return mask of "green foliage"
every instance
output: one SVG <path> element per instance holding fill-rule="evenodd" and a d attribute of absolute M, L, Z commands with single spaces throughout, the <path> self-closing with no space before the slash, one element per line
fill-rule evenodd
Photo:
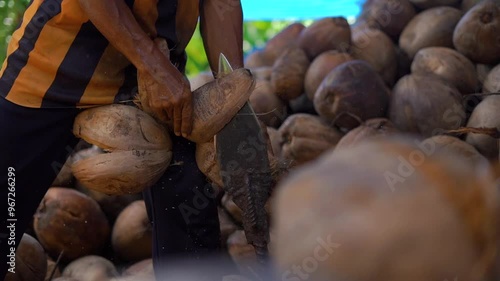
<path fill-rule="evenodd" d="M 3 61 L 5 57 L 7 44 L 10 36 L 17 26 L 30 0 L 0 0 L 0 61 Z M 263 47 L 267 41 L 281 30 L 291 23 L 290 21 L 257 21 L 253 22 L 244 22 L 244 38 L 243 49 L 245 54 L 249 54 L 253 50 Z M 187 48 L 188 57 L 189 57 L 186 69 L 188 76 L 193 76 L 200 72 L 209 70 L 208 61 L 205 53 L 202 39 L 198 28 Z"/>

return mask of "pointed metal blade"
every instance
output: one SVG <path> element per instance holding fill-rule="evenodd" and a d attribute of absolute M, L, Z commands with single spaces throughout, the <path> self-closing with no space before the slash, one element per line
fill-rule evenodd
<path fill-rule="evenodd" d="M 220 78 L 225 76 L 233 71 L 233 69 L 229 62 L 223 53 L 220 53 L 219 59 L 219 63 L 218 68 L 217 78 Z"/>

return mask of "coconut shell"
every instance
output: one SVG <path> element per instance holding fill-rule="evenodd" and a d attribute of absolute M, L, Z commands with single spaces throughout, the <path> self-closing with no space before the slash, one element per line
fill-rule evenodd
<path fill-rule="evenodd" d="M 399 132 L 391 121 L 385 118 L 377 118 L 373 119 L 369 119 L 358 127 L 350 131 L 340 139 L 335 148 L 336 149 L 343 149 L 348 148 L 354 146 L 363 141 L 376 137 L 385 137 L 394 135 Z"/>
<path fill-rule="evenodd" d="M 453 85 L 463 94 L 475 93 L 478 88 L 478 80 L 475 67 L 473 63 L 469 59 L 453 49 L 442 47 L 430 47 L 419 50 L 416 55 L 412 64 L 412 73 L 419 74 L 433 74 L 438 76 Z"/>
<path fill-rule="evenodd" d="M 399 129 L 404 132 L 416 133 L 428 137 L 441 133 L 444 131 L 456 129 L 464 125 L 466 116 L 465 109 L 463 105 L 460 92 L 453 86 L 441 79 L 433 75 L 425 75 L 411 74 L 400 79 L 395 86 L 392 93 L 392 98 L 389 113 L 390 119 L 395 125 Z"/>
<path fill-rule="evenodd" d="M 483 92 L 492 93 L 496 93 L 500 92 L 500 64 L 491 69 L 491 70 L 487 75 L 484 81 L 483 86 Z"/>
<path fill-rule="evenodd" d="M 257 81 L 255 89 L 250 96 L 249 101 L 253 109 L 259 120 L 260 120 L 267 126 L 275 127 L 279 127 L 284 119 L 286 118 L 287 112 L 287 107 L 285 103 L 275 94 L 271 82 L 265 80 Z"/>
<path fill-rule="evenodd" d="M 367 62 L 359 60 L 347 62 L 337 67 L 331 71 L 323 81 L 315 94 L 314 101 L 314 105 L 316 110 L 325 120 L 342 128 L 352 129 L 359 125 L 358 121 L 354 116 L 363 121 L 371 118 L 384 117 L 388 106 L 389 98 L 389 90 L 382 79 L 376 72 Z"/>
<path fill-rule="evenodd" d="M 75 176 L 82 185 L 90 189 L 109 195 L 119 195 L 136 194 L 153 185 L 162 175 L 167 168 L 172 156 L 171 151 L 161 150 L 132 150 L 130 151 L 116 151 L 112 153 L 103 154 L 88 158 L 74 163 L 72 169 Z"/>
<path fill-rule="evenodd" d="M 274 61 L 274 60 L 268 57 L 264 50 L 258 50 L 249 54 L 246 58 L 244 64 L 246 68 L 253 68 L 264 67 L 268 66 L 269 67 L 273 65 Z"/>
<path fill-rule="evenodd" d="M 392 38 L 397 39 L 407 24 L 416 14 L 415 9 L 408 0 L 393 0 L 389 1 L 381 0 L 371 0 L 364 3 L 362 12 L 359 18 L 359 22 L 364 22 L 369 26 L 381 30 Z"/>
<path fill-rule="evenodd" d="M 461 0 L 409 0 L 410 2 L 418 8 L 422 10 L 441 6 L 452 6 L 456 7 L 460 4 Z"/>
<path fill-rule="evenodd" d="M 316 21 L 302 31 L 297 41 L 298 46 L 304 50 L 310 60 L 312 60 L 324 52 L 331 50 L 335 50 L 343 52 L 347 52 L 349 50 L 351 43 L 351 32 L 350 27 L 347 21 L 344 17 L 331 17 L 327 18 L 323 18 Z"/>
<path fill-rule="evenodd" d="M 191 91 L 195 91 L 196 90 L 202 86 L 214 80 L 214 77 L 212 73 L 208 71 L 204 72 L 202 72 L 198 74 L 192 78 L 189 79 L 190 85 L 191 87 Z"/>
<path fill-rule="evenodd" d="M 500 131 L 500 96 L 489 96 L 479 103 L 472 113 L 467 123 L 467 127 L 478 128 L 495 128 Z M 499 145 L 498 140 L 490 136 L 482 134 L 477 134 L 469 133 L 466 138 L 467 142 L 475 147 L 481 154 L 490 159 L 497 159 L 499 156 Z"/>
<path fill-rule="evenodd" d="M 293 23 L 288 26 L 282 30 L 268 41 L 265 46 L 264 51 L 266 55 L 270 60 L 275 61 L 290 45 L 294 45 L 302 31 L 306 28 L 302 23 Z"/>
<path fill-rule="evenodd" d="M 377 29 L 367 28 L 354 28 L 352 35 L 352 54 L 355 59 L 367 61 L 383 79 L 387 85 L 394 85 L 398 68 L 396 48 L 390 37 L 383 32 Z"/>
<path fill-rule="evenodd" d="M 290 47 L 278 58 L 273 66 L 273 70 L 271 76 L 271 82 L 277 96 L 284 100 L 289 100 L 299 97 L 304 91 L 304 81 L 307 70 L 310 64 L 310 62 L 305 52 L 301 49 L 297 47 Z"/>
<path fill-rule="evenodd" d="M 426 10 L 420 13 L 410 21 L 403 31 L 399 40 L 399 45 L 407 54 L 412 59 L 419 50 L 428 47 L 440 46 L 443 47 L 453 48 L 453 33 L 457 24 L 460 20 L 463 14 L 460 10 L 450 7 L 438 7 Z"/>
<path fill-rule="evenodd" d="M 48 254 L 55 260 L 63 250 L 62 261 L 68 262 L 87 255 L 100 253 L 107 242 L 110 232 L 110 228 L 107 218 L 98 205 L 93 199 L 86 195 L 73 189 L 53 187 L 48 189 L 34 216 L 34 229 L 41 244 Z"/>
<path fill-rule="evenodd" d="M 403 142 L 380 140 L 361 143 L 349 149 L 337 150 L 315 163 L 297 171 L 278 187 L 274 208 L 276 237 L 273 254 L 279 273 L 288 278 L 297 276 L 289 270 L 293 265 L 316 269 L 307 271 L 309 280 L 370 280 L 374 281 L 427 280 L 483 280 L 496 254 L 498 197 L 493 177 L 484 170 L 473 169 L 469 163 L 438 155 L 426 154 L 411 140 Z"/>
<path fill-rule="evenodd" d="M 436 153 L 442 154 L 449 158 L 453 157 L 457 159 L 457 161 L 464 161 L 471 164 L 475 166 L 486 165 L 488 164 L 488 160 L 482 155 L 470 144 L 456 137 L 444 135 L 437 135 L 426 139 L 421 142 L 430 149 L 435 149 Z"/>
<path fill-rule="evenodd" d="M 139 261 L 144 259 L 151 258 L 152 252 L 152 227 L 146 209 L 145 203 L 143 200 L 139 200 L 132 203 L 123 210 L 118 217 L 113 227 L 112 234 L 112 246 L 115 253 L 122 259 L 126 261 Z"/>
<path fill-rule="evenodd" d="M 330 126 L 324 121 L 317 116 L 306 114 L 294 114 L 287 118 L 278 131 L 282 138 L 281 147 L 283 157 L 291 162 L 290 164 L 294 166 L 300 165 L 312 161 L 327 150 L 333 148 L 343 135 L 336 129 Z"/>
<path fill-rule="evenodd" d="M 119 274 L 113 263 L 105 258 L 99 256 L 93 255 L 89 255 L 75 260 L 66 266 L 63 272 L 63 277 L 67 277 L 74 278 L 78 280 L 87 281 L 96 281 L 107 280 L 112 277 L 116 277 L 120 275 Z"/>
<path fill-rule="evenodd" d="M 476 63 L 491 64 L 497 64 L 500 60 L 500 5 L 493 0 L 485 0 L 469 10 L 458 23 L 453 34 L 453 42 L 456 49 Z"/>
<path fill-rule="evenodd" d="M 43 281 L 45 278 L 47 270 L 47 261 L 44 249 L 36 239 L 27 234 L 23 234 L 15 254 L 15 273 L 7 272 L 7 274 L 4 281 Z"/>
<path fill-rule="evenodd" d="M 305 79 L 305 91 L 310 100 L 314 100 L 314 95 L 322 81 L 327 75 L 332 70 L 345 62 L 353 60 L 352 56 L 347 53 L 341 53 L 337 51 L 333 50 L 334 51 L 327 51 L 317 56 L 311 64 L 307 71 Z"/>

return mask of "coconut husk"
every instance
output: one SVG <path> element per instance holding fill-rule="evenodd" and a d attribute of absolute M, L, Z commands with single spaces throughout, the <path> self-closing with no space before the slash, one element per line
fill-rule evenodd
<path fill-rule="evenodd" d="M 34 230 L 39 241 L 48 254 L 55 259 L 63 252 L 61 259 L 64 262 L 69 262 L 81 257 L 88 255 L 100 253 L 107 242 L 110 232 L 110 227 L 107 218 L 98 205 L 93 199 L 82 193 L 72 189 L 53 187 L 48 189 L 34 216 Z"/>
<path fill-rule="evenodd" d="M 143 200 L 138 200 L 128 205 L 119 215 L 113 227 L 111 239 L 113 249 L 117 256 L 126 261 L 133 262 L 139 261 L 144 259 L 151 258 L 152 252 L 152 226 L 147 213 L 145 203 Z"/>
<path fill-rule="evenodd" d="M 421 74 L 431 74 L 436 75 L 453 85 L 463 94 L 474 93 L 478 88 L 478 84 L 479 84 L 475 67 L 473 63 L 466 57 L 453 49 L 442 47 L 430 47 L 419 50 L 412 63 L 412 73 Z"/>
<path fill-rule="evenodd" d="M 412 60 L 416 53 L 421 49 L 428 47 L 435 47 L 439 46 L 444 47 L 453 48 L 453 33 L 457 24 L 460 20 L 463 14 L 459 9 L 443 6 L 445 7 L 438 7 L 426 10 L 415 16 L 408 24 L 403 31 L 399 40 L 399 45 Z"/>
<path fill-rule="evenodd" d="M 295 277 L 289 270 L 293 264 L 316 268 L 308 272 L 310 280 L 370 280 L 374 281 L 425 280 L 483 280 L 495 257 L 498 233 L 496 220 L 499 203 L 493 177 L 485 170 L 475 169 L 469 163 L 439 155 L 428 154 L 412 140 L 398 141 L 379 140 L 361 143 L 357 146 L 343 150 L 336 150 L 319 161 L 298 171 L 282 183 L 277 189 L 275 211 L 276 248 L 273 253 L 280 273 Z"/>
<path fill-rule="evenodd" d="M 110 261 L 100 256 L 92 255 L 82 257 L 72 262 L 65 267 L 62 274 L 63 277 L 75 278 L 76 280 L 89 281 L 96 281 L 107 280 L 110 278 L 120 276 L 114 264 Z"/>
<path fill-rule="evenodd" d="M 270 81 L 264 80 L 258 80 L 255 88 L 251 95 L 250 94 L 249 102 L 259 120 L 260 120 L 267 126 L 275 127 L 279 127 L 287 115 L 287 107 L 284 101 L 279 98 L 275 93 L 274 89 Z"/>
<path fill-rule="evenodd" d="M 14 267 L 15 273 L 8 271 L 4 281 L 23 281 L 27 280 L 34 281 L 44 281 L 47 271 L 47 261 L 44 249 L 36 239 L 30 235 L 26 234 L 23 234 L 15 254 L 15 258 Z"/>
<path fill-rule="evenodd" d="M 202 72 L 193 77 L 189 79 L 191 90 L 191 91 L 195 91 L 196 90 L 202 86 L 214 80 L 214 76 L 213 76 L 212 72 L 208 71 L 204 72 Z"/>

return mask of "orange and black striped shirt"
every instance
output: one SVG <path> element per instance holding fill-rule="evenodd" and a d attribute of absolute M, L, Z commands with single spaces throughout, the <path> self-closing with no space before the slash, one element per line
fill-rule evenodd
<path fill-rule="evenodd" d="M 10 101 L 23 106 L 35 108 L 82 107 L 114 103 L 121 97 L 129 95 L 137 80 L 132 78 L 135 74 L 135 69 L 125 57 L 117 51 L 89 20 L 79 4 L 79 0 L 32 0 L 23 17 L 20 26 L 13 34 L 8 46 L 6 58 L 0 72 L 0 95 Z M 166 39 L 170 46 L 176 46 L 175 21 L 177 0 L 124 0 L 132 10 L 139 23 L 151 37 L 161 37 Z"/>

